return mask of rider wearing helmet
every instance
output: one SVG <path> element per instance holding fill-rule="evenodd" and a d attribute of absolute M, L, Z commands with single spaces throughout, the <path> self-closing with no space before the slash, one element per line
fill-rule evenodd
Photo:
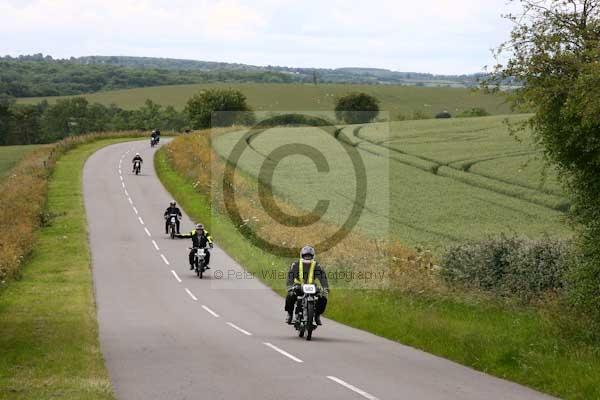
<path fill-rule="evenodd" d="M 313 284 L 315 278 L 319 280 L 320 285 L 322 286 L 321 295 L 317 301 L 315 309 L 315 321 L 317 325 L 321 325 L 320 315 L 325 311 L 327 303 L 327 299 L 329 287 L 326 272 L 315 259 L 315 251 L 313 247 L 309 246 L 304 246 L 301 250 L 299 260 L 292 263 L 288 272 L 287 285 L 288 293 L 285 302 L 285 310 L 287 313 L 286 323 L 293 324 L 293 313 L 301 285 L 305 283 L 309 284 Z M 302 276 L 299 275 L 302 269 Z"/>
<path fill-rule="evenodd" d="M 135 162 L 138 161 L 139 161 L 141 165 L 143 162 L 143 160 L 139 153 L 136 153 L 133 159 L 132 160 L 133 169 L 132 172 L 135 172 Z"/>
<path fill-rule="evenodd" d="M 168 229 L 169 225 L 169 217 L 174 214 L 177 215 L 176 222 L 176 231 L 178 235 L 180 232 L 180 219 L 182 216 L 180 209 L 176 206 L 176 202 L 172 199 L 169 206 L 164 213 L 165 223 L 165 233 L 167 234 L 169 233 Z"/>
<path fill-rule="evenodd" d="M 189 259 L 190 269 L 193 270 L 194 268 L 194 256 L 196 249 L 201 248 L 205 248 L 206 258 L 206 269 L 210 269 L 208 265 L 210 261 L 210 252 L 206 248 L 207 244 L 210 248 L 213 248 L 213 242 L 209 232 L 205 230 L 203 224 L 197 224 L 195 229 L 186 235 L 182 235 L 178 234 L 177 237 L 182 238 L 191 238 L 193 243 L 193 247 L 189 254 Z"/>

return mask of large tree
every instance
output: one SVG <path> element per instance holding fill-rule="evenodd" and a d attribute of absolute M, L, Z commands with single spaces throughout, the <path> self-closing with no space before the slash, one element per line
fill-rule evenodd
<path fill-rule="evenodd" d="M 351 124 L 369 123 L 379 115 L 379 100 L 375 97 L 365 93 L 352 92 L 335 100 L 335 114 L 338 120 Z"/>
<path fill-rule="evenodd" d="M 247 113 L 250 109 L 246 102 L 246 97 L 242 92 L 232 89 L 210 89 L 203 90 L 189 99 L 184 111 L 188 118 L 193 129 L 199 129 L 220 126 L 228 126 L 237 123 L 243 123 Z"/>
<path fill-rule="evenodd" d="M 521 12 L 507 16 L 514 24 L 510 39 L 499 48 L 499 59 L 508 60 L 495 66 L 495 77 L 498 82 L 514 79 L 521 87 L 514 92 L 513 100 L 515 104 L 533 110 L 534 114 L 529 123 L 548 160 L 557 166 L 572 196 L 572 215 L 579 229 L 583 259 L 574 267 L 569 292 L 572 302 L 600 321 L 600 222 L 600 0 L 512 0 L 521 6 Z"/>

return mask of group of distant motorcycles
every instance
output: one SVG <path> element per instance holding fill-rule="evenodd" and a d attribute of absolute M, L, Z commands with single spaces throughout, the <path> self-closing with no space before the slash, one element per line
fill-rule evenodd
<path fill-rule="evenodd" d="M 297 293 L 296 310 L 295 317 L 292 324 L 298 333 L 298 336 L 302 338 L 306 336 L 306 340 L 311 341 L 313 332 L 318 326 L 315 319 L 316 306 L 320 296 L 322 296 L 321 289 L 313 283 L 295 285 L 293 290 Z M 189 249 L 194 251 L 193 258 L 193 269 L 198 278 L 203 279 L 204 272 L 208 269 L 207 256 L 207 249 L 200 247 L 190 247 Z M 176 214 L 170 214 L 166 216 L 168 223 L 168 234 L 171 239 L 178 237 L 178 232 L 177 228 L 180 217 Z M 154 129 L 151 135 L 151 149 L 159 144 L 160 138 L 160 130 Z M 140 172 L 141 168 L 141 160 L 134 160 L 134 171 L 137 176 Z"/>

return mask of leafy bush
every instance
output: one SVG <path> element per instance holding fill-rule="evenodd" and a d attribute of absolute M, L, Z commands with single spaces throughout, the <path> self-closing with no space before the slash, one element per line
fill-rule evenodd
<path fill-rule="evenodd" d="M 193 129 L 199 129 L 220 126 L 230 126 L 239 123 L 248 123 L 247 119 L 250 109 L 246 102 L 246 97 L 241 91 L 230 89 L 209 89 L 200 92 L 189 99 L 184 111 L 187 115 Z"/>
<path fill-rule="evenodd" d="M 395 118 L 394 119 L 395 121 L 416 120 L 420 120 L 431 119 L 432 117 L 423 111 L 419 110 L 417 110 L 410 113 L 405 113 L 407 114 L 401 113 L 397 114 Z"/>
<path fill-rule="evenodd" d="M 367 123 L 373 121 L 379 113 L 379 101 L 376 97 L 363 93 L 357 93 L 355 92 L 336 99 L 335 106 L 335 113 L 338 120 L 351 124 Z"/>
<path fill-rule="evenodd" d="M 560 291 L 565 287 L 569 269 L 572 264 L 574 255 L 574 248 L 571 242 L 561 240 L 546 238 L 542 240 L 533 240 L 517 237 L 502 237 L 462 244 L 452 247 L 444 255 L 442 261 L 442 276 L 449 282 L 496 293 L 502 296 L 515 296 L 528 301 L 549 291 Z"/>
<path fill-rule="evenodd" d="M 456 116 L 459 118 L 482 117 L 492 115 L 483 108 L 479 107 L 475 107 L 464 111 L 458 115 Z"/>
<path fill-rule="evenodd" d="M 330 121 L 322 117 L 300 114 L 284 114 L 280 115 L 276 115 L 259 122 L 259 126 L 330 126 L 335 125 L 335 121 Z"/>

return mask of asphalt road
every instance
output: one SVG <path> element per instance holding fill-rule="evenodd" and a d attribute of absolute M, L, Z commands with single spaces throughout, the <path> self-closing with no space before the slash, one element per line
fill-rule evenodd
<path fill-rule="evenodd" d="M 243 278 L 244 269 L 218 247 L 218 236 L 206 279 L 200 281 L 188 268 L 187 257 L 190 240 L 170 240 L 164 232 L 163 213 L 171 197 L 156 177 L 152 163 L 154 149 L 145 141 L 112 145 L 97 152 L 87 161 L 84 171 L 84 193 L 93 263 L 93 275 L 100 331 L 101 348 L 118 399 L 358 399 L 464 400 L 477 399 L 549 399 L 549 397 L 515 384 L 498 379 L 383 338 L 324 319 L 324 326 L 317 330 L 311 343 L 298 338 L 293 329 L 284 323 L 283 299 L 255 279 Z M 131 174 L 131 157 L 139 151 L 144 159 L 142 175 Z M 184 214 L 182 232 L 192 229 L 192 222 Z M 216 280 L 215 271 L 223 271 L 223 277 Z"/>

